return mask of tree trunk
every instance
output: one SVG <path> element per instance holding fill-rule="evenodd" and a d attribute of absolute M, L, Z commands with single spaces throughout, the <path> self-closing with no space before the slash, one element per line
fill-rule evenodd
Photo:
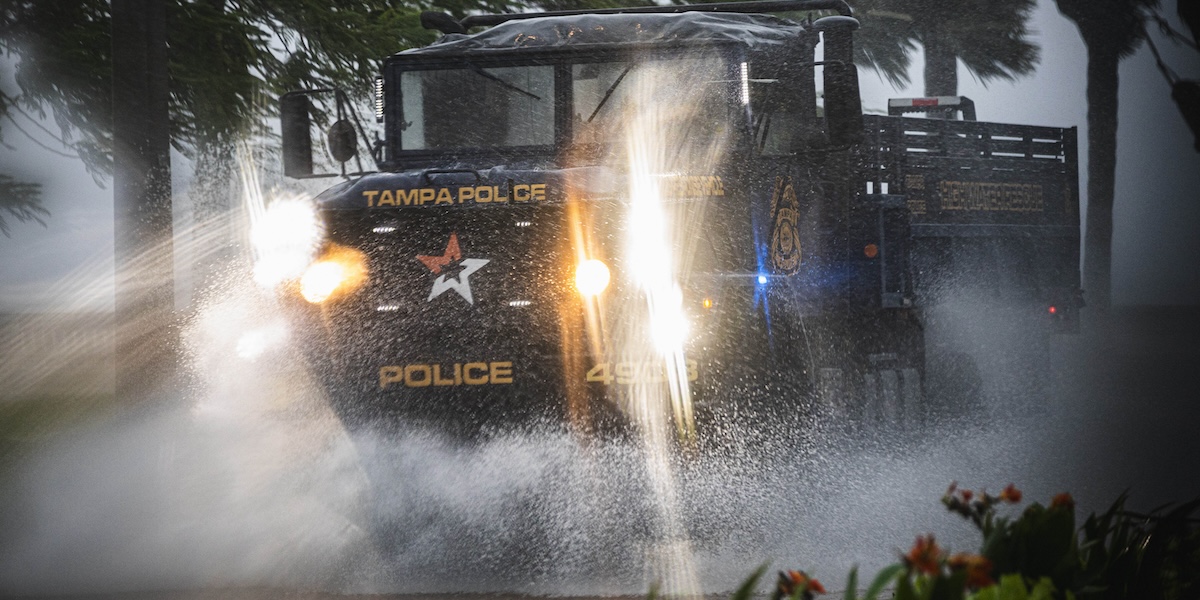
<path fill-rule="evenodd" d="M 1100 315 L 1106 315 L 1111 304 L 1111 254 L 1118 115 L 1118 66 L 1120 58 L 1117 50 L 1103 40 L 1086 39 L 1088 50 L 1087 85 L 1088 165 L 1086 231 L 1084 249 L 1084 286 L 1089 305 Z"/>
<path fill-rule="evenodd" d="M 116 328 L 116 392 L 118 399 L 136 403 L 151 398 L 174 370 L 177 347 L 177 335 L 173 317 L 174 295 L 170 161 L 169 92 L 168 88 L 165 3 L 160 0 L 115 0 L 111 1 L 113 52 L 113 151 L 115 291 L 114 302 Z"/>
<path fill-rule="evenodd" d="M 939 96 L 952 96 L 957 95 L 957 57 L 952 48 L 945 38 L 945 34 L 935 25 L 929 28 L 923 40 L 925 61 L 924 74 L 924 95 L 928 97 Z"/>

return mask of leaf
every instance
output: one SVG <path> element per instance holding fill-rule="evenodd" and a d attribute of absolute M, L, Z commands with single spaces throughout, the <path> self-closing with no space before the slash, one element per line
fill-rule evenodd
<path fill-rule="evenodd" d="M 970 600 L 1000 600 L 999 585 L 994 584 L 983 588 L 976 592 L 976 593 L 969 596 Z"/>
<path fill-rule="evenodd" d="M 844 596 L 844 600 L 857 600 L 857 566 L 854 566 L 850 571 L 847 580 L 845 592 Z"/>
<path fill-rule="evenodd" d="M 905 568 L 903 564 L 898 563 L 885 568 L 878 573 L 866 592 L 863 600 L 875 600 L 886 585 L 900 574 L 904 572 Z"/>
<path fill-rule="evenodd" d="M 947 576 L 937 576 L 933 580 L 930 592 L 928 595 L 929 600 L 963 600 L 966 587 L 966 581 L 968 573 L 964 568 Z"/>
<path fill-rule="evenodd" d="M 899 578 L 895 594 L 895 600 L 920 600 L 920 599 L 909 577 L 906 576 Z"/>
<path fill-rule="evenodd" d="M 17 181 L 6 175 L 0 175 L 0 233 L 6 236 L 10 235 L 10 227 L 6 219 L 5 214 L 11 215 L 21 222 L 34 221 L 42 225 L 47 226 L 42 217 L 50 214 L 42 205 L 40 184 L 36 184 Z"/>
<path fill-rule="evenodd" d="M 750 576 L 742 583 L 733 595 L 731 600 L 749 600 L 754 594 L 756 590 L 758 582 L 766 571 L 768 567 L 768 563 L 764 563 Z"/>
<path fill-rule="evenodd" d="M 1037 582 L 1029 593 L 1028 600 L 1053 600 L 1056 589 L 1051 579 L 1047 577 L 1043 577 Z"/>
<path fill-rule="evenodd" d="M 999 596 L 1000 600 L 1028 600 L 1028 594 L 1027 589 L 1020 574 L 1009 574 L 1001 576 L 999 587 Z"/>

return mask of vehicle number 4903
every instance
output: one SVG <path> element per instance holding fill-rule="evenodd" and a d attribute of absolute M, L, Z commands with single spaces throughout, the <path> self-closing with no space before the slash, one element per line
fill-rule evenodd
<path fill-rule="evenodd" d="M 622 362 L 614 363 L 602 362 L 597 364 L 586 373 L 586 381 L 609 385 L 615 383 L 619 385 L 650 383 L 660 383 L 668 381 L 667 366 L 666 362 L 652 361 L 642 362 Z M 686 376 L 689 383 L 698 380 L 698 363 L 694 360 L 686 360 Z"/>

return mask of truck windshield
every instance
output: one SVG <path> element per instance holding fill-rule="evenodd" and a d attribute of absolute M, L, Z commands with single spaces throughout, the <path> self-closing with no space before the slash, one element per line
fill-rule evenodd
<path fill-rule="evenodd" d="M 726 122 L 730 104 L 738 97 L 736 82 L 727 60 L 715 51 L 700 51 L 677 57 L 663 56 L 623 60 L 494 67 L 462 62 L 448 68 L 402 71 L 399 76 L 400 107 L 399 144 L 402 151 L 448 151 L 477 149 L 552 148 L 558 140 L 570 140 L 575 146 L 616 143 L 632 111 L 653 107 L 666 110 L 659 118 L 673 121 L 673 126 L 689 130 L 692 135 L 710 135 L 713 127 Z M 558 131 L 555 127 L 568 127 L 571 131 Z"/>
<path fill-rule="evenodd" d="M 400 89 L 402 100 L 401 149 L 406 150 L 440 150 L 444 149 L 546 146 L 553 144 L 555 119 L 554 66 L 531 66 L 484 68 L 469 64 L 460 68 L 401 72 Z"/>

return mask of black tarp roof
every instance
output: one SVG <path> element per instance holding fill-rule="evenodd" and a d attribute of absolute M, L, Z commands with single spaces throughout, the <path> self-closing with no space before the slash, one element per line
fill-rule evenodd
<path fill-rule="evenodd" d="M 756 48 L 792 43 L 806 31 L 805 27 L 796 22 L 768 15 L 725 13 L 684 12 L 676 14 L 626 14 L 531 18 L 509 21 L 476 34 L 447 34 L 428 47 L 406 50 L 399 55 L 440 55 L 521 49 L 580 48 L 604 46 L 687 43 L 737 43 Z"/>

